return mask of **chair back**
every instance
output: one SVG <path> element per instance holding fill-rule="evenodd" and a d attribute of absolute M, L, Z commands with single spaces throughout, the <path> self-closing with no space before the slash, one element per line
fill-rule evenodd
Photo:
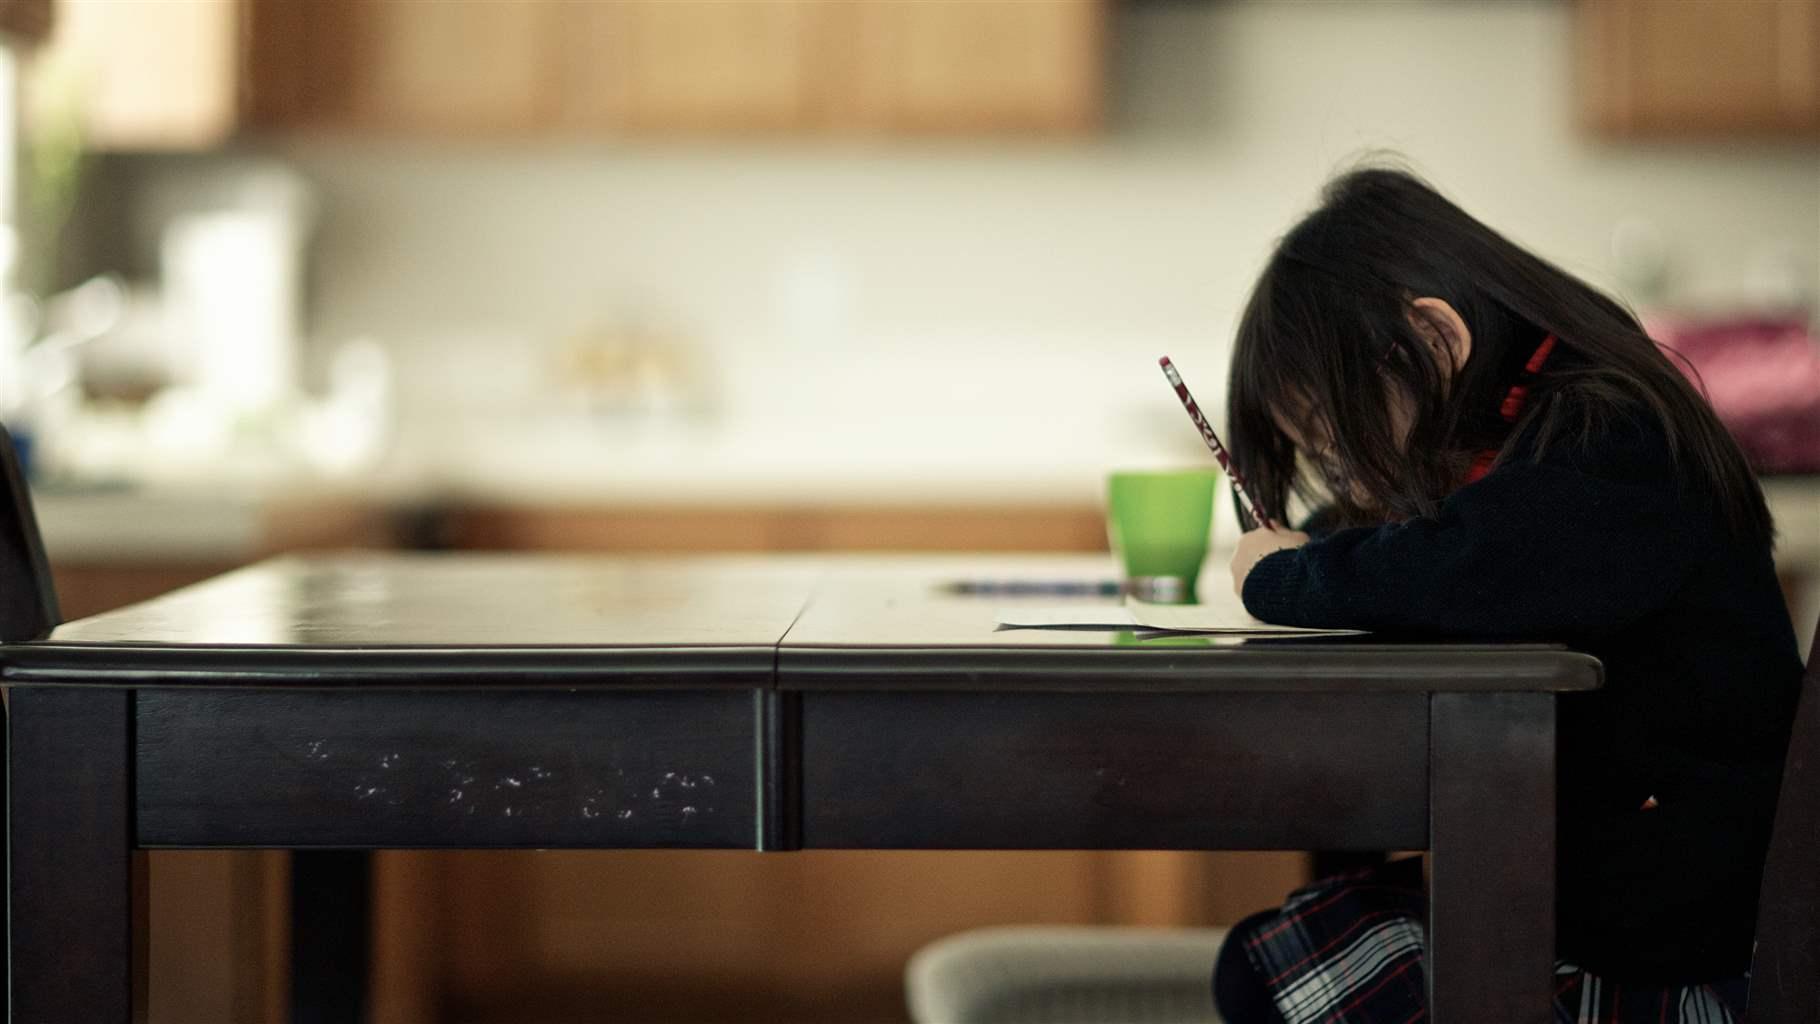
<path fill-rule="evenodd" d="M 45 637 L 61 620 L 54 588 L 28 488 L 10 435 L 0 424 L 0 642 L 31 640 Z"/>
<path fill-rule="evenodd" d="M 1820 633 L 1819 629 L 1810 653 L 1790 742 L 1758 904 L 1758 920 L 1747 1017 L 1751 1024 L 1811 1024 L 1820 1020 Z"/>

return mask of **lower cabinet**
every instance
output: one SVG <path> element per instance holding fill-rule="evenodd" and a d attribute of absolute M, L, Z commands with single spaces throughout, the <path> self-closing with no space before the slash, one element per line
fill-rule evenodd
<path fill-rule="evenodd" d="M 1306 878 L 1306 857 L 1284 853 L 805 851 L 454 852 L 380 853 L 375 872 L 375 1023 L 430 1022 L 541 1024 L 572 1021 L 679 1022 L 887 1022 L 907 1020 L 902 985 L 904 962 L 923 944 L 964 929 L 1006 924 L 1109 924 L 1191 926 L 1227 923 L 1274 903 Z"/>

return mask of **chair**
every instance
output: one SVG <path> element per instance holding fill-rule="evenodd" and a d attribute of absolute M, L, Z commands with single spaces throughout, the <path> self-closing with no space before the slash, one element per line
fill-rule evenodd
<path fill-rule="evenodd" d="M 0 424 L 0 642 L 37 639 L 47 635 L 60 621 L 59 607 L 32 504 L 10 433 Z M 5 706 L 0 703 L 0 795 L 8 788 L 9 745 Z M 10 964 L 10 928 L 0 926 L 0 961 Z M 0 1007 L 10 1006 L 9 976 L 0 970 Z M 10 876 L 10 861 L 0 865 Z"/>
<path fill-rule="evenodd" d="M 919 950 L 906 965 L 906 997 L 916 1024 L 1075 1024 L 1092 1021 L 1126 1024 L 1206 1024 L 1220 1020 L 1211 1003 L 1211 974 L 1224 929 L 1161 930 L 1106 927 L 983 928 L 943 938 Z M 1762 883 L 1746 1024 L 1813 1024 L 1820 1021 L 1820 632 L 1817 628 L 1800 697 Z"/>
<path fill-rule="evenodd" d="M 907 998 L 912 1019 L 920 1024 L 1203 1024 L 1219 1021 L 1211 993 L 1212 968 L 1227 930 L 1215 928 L 1173 929 L 1079 926 L 1035 926 L 978 929 L 943 938 L 919 950 L 906 965 Z"/>
<path fill-rule="evenodd" d="M 5 490 L 0 496 L 0 641 L 36 640 L 47 635 L 60 621 L 58 603 L 30 497 L 10 434 L 0 425 L 0 484 Z"/>
<path fill-rule="evenodd" d="M 1820 632 L 1817 628 L 1793 728 L 1758 905 L 1759 912 L 1747 1020 L 1752 1024 L 1808 1024 L 1820 1020 Z"/>

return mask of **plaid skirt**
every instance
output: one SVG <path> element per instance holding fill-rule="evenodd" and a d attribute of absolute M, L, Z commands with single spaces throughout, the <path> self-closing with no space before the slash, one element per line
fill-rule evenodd
<path fill-rule="evenodd" d="M 1281 909 L 1240 937 L 1246 956 L 1288 1024 L 1398 1024 L 1426 1019 L 1424 956 L 1425 891 L 1418 857 L 1317 881 L 1292 893 Z M 1572 964 L 1560 961 L 1556 966 L 1554 1008 L 1556 1024 L 1729 1024 L 1742 1019 L 1749 976 L 1709 984 L 1669 988 L 1610 983 Z"/>

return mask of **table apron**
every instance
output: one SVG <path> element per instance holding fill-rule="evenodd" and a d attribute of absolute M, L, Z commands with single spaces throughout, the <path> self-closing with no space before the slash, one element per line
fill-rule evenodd
<path fill-rule="evenodd" d="M 1085 693 L 812 691 L 801 693 L 801 845 L 807 848 L 1132 849 L 1418 849 L 1428 845 L 1429 697 L 1424 693 L 1309 694 L 1229 693 Z"/>
<path fill-rule="evenodd" d="M 134 703 L 135 837 L 141 847 L 436 847 L 753 848 L 756 844 L 757 735 L 753 723 L 762 692 L 723 689 L 694 691 L 572 692 L 537 690 L 392 693 L 259 691 L 140 691 Z"/>

